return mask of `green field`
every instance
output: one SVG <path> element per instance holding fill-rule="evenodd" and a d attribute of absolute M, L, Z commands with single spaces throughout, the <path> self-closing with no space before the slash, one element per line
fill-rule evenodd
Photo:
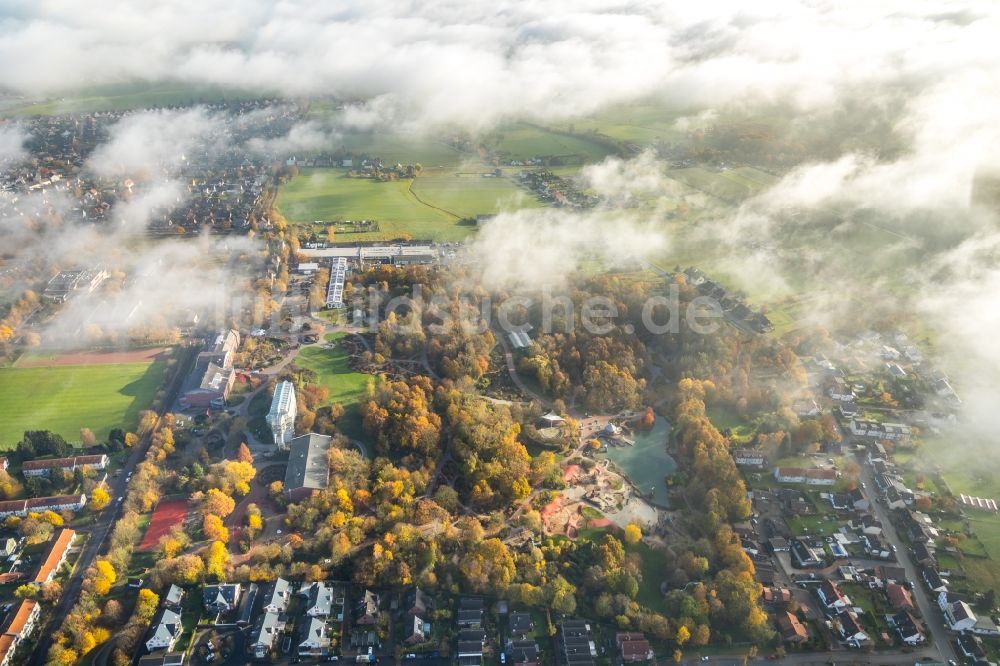
<path fill-rule="evenodd" d="M 616 152 L 612 146 L 596 137 L 590 137 L 583 133 L 570 132 L 562 129 L 552 129 L 520 123 L 503 127 L 483 137 L 480 142 L 487 148 L 496 152 L 504 159 L 528 160 L 534 157 L 559 158 L 564 164 L 579 164 L 600 161 Z"/>
<path fill-rule="evenodd" d="M 475 226 L 459 223 L 461 219 L 508 209 L 540 206 L 538 202 L 507 178 L 485 178 L 477 172 L 461 172 L 429 170 L 413 181 L 407 180 L 384 182 L 347 177 L 345 171 L 337 169 L 303 169 L 299 175 L 281 189 L 277 202 L 278 208 L 291 223 L 309 224 L 318 221 L 374 219 L 379 223 L 379 232 L 341 235 L 340 240 L 353 241 L 393 239 L 405 234 L 420 240 L 452 241 L 461 240 L 474 232 Z"/>
<path fill-rule="evenodd" d="M 698 167 L 674 169 L 669 172 L 670 177 L 711 195 L 728 203 L 736 203 L 757 194 L 776 182 L 778 178 L 752 167 L 742 167 L 720 171 L 714 171 Z"/>
<path fill-rule="evenodd" d="M 350 437 L 356 439 L 366 440 L 361 428 L 360 402 L 365 395 L 371 376 L 351 369 L 349 365 L 349 355 L 346 348 L 340 345 L 339 341 L 345 337 L 346 333 L 334 333 L 326 336 L 326 341 L 338 343 L 332 350 L 318 346 L 304 347 L 296 359 L 296 365 L 316 372 L 320 384 L 328 388 L 330 393 L 329 404 L 341 404 L 345 411 L 344 417 L 337 423 L 340 430 Z"/>
<path fill-rule="evenodd" d="M 99 440 L 105 438 L 113 427 L 131 428 L 135 426 L 139 412 L 149 407 L 164 378 L 166 364 L 158 361 L 150 363 L 133 363 L 0 369 L 0 450 L 11 449 L 19 442 L 25 430 L 47 429 L 56 432 L 71 442 L 79 441 L 79 432 L 82 427 L 91 428 Z"/>
<path fill-rule="evenodd" d="M 150 107 L 183 106 L 227 100 L 249 99 L 259 97 L 259 93 L 244 92 L 205 86 L 196 86 L 180 83 L 132 83 L 91 87 L 68 92 L 48 99 L 38 100 L 27 100 L 11 97 L 0 100 L 0 115 L 52 115 L 70 113 L 80 113 L 110 110 L 126 110 Z"/>

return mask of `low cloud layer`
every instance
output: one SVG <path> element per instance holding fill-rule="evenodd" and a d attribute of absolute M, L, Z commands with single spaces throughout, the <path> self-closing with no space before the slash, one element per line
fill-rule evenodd
<path fill-rule="evenodd" d="M 235 5 L 217 0 L 172 3 L 150 10 L 122 0 L 99 0 L 85 12 L 68 11 L 60 0 L 13 0 L 0 9 L 0 61 L 19 63 L 0 71 L 0 85 L 33 95 L 92 85 L 137 81 L 176 81 L 297 95 L 329 95 L 368 102 L 350 118 L 365 123 L 365 109 L 384 120 L 454 123 L 480 127 L 511 116 L 562 117 L 584 114 L 607 104 L 654 96 L 686 109 L 756 101 L 790 100 L 799 109 L 821 109 L 837 103 L 846 94 L 868 100 L 932 86 L 961 74 L 968 78 L 995 70 L 1000 58 L 994 40 L 1000 26 L 995 5 L 984 0 L 968 0 L 944 8 L 934 3 L 810 3 L 788 0 L 751 7 L 734 1 L 686 4 L 651 2 L 617 3 L 606 0 L 547 3 L 508 0 L 497 3 L 457 3 L 439 0 L 404 6 L 389 0 L 332 5 L 294 0 L 277 4 L 255 0 Z"/>

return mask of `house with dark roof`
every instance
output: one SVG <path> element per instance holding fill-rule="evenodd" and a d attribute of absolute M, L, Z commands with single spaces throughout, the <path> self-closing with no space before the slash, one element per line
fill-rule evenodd
<path fill-rule="evenodd" d="M 850 607 L 851 603 L 850 599 L 842 593 L 837 583 L 826 578 L 816 589 L 816 594 L 823 606 L 828 611 L 836 612 L 844 609 Z"/>
<path fill-rule="evenodd" d="M 935 552 L 929 543 L 923 542 L 918 542 L 913 544 L 911 551 L 915 562 L 926 567 L 935 567 L 937 561 Z"/>
<path fill-rule="evenodd" d="M 893 616 L 887 618 L 890 624 L 896 631 L 903 643 L 910 646 L 922 644 L 926 639 L 924 633 L 922 624 L 908 611 L 904 611 Z"/>
<path fill-rule="evenodd" d="M 289 458 L 284 483 L 284 492 L 290 501 L 300 501 L 310 496 L 313 492 L 326 489 L 329 482 L 329 451 L 333 437 L 312 433 L 292 438 L 289 447 Z"/>
<path fill-rule="evenodd" d="M 597 653 L 596 646 L 593 639 L 589 625 L 586 621 L 579 619 L 566 619 L 561 622 L 559 628 L 559 637 L 556 645 L 560 651 L 561 663 L 570 666 L 593 666 Z"/>
<path fill-rule="evenodd" d="M 984 659 L 986 656 L 982 641 L 979 637 L 966 633 L 957 635 L 956 642 L 960 652 L 966 657 L 975 660 Z"/>
<path fill-rule="evenodd" d="M 944 610 L 944 616 L 946 623 L 952 631 L 960 632 L 972 630 L 978 619 L 967 602 L 963 601 L 957 601 L 948 606 Z"/>
<path fill-rule="evenodd" d="M 850 610 L 841 610 L 834 618 L 841 639 L 850 646 L 855 647 L 859 647 L 864 643 L 868 641 L 869 637 L 862 627 L 856 614 Z"/>
<path fill-rule="evenodd" d="M 436 603 L 433 597 L 428 594 L 418 587 L 414 587 L 406 593 L 404 601 L 405 614 L 408 616 L 417 616 L 428 617 L 436 610 Z"/>
<path fill-rule="evenodd" d="M 476 658 L 481 660 L 486 639 L 485 631 L 481 629 L 463 629 L 458 632 L 457 651 L 458 658 Z"/>
<path fill-rule="evenodd" d="M 527 612 L 511 612 L 508 617 L 508 622 L 511 639 L 516 640 L 525 639 L 532 635 L 535 625 L 534 621 L 531 614 Z"/>
<path fill-rule="evenodd" d="M 458 606 L 456 613 L 456 622 L 460 628 L 477 628 L 481 627 L 484 606 L 482 598 L 470 597 L 463 597 L 459 599 Z"/>
<path fill-rule="evenodd" d="M 795 615 L 789 612 L 782 612 L 777 615 L 776 622 L 778 631 L 781 637 L 782 642 L 794 644 L 799 644 L 808 641 L 809 637 L 808 632 Z"/>
<path fill-rule="evenodd" d="M 237 608 L 242 592 L 242 588 L 239 583 L 228 584 L 208 585 L 203 588 L 203 605 L 206 612 L 216 614 L 229 612 Z"/>
<path fill-rule="evenodd" d="M 537 643 L 532 639 L 514 641 L 508 645 L 506 652 L 510 666 L 539 666 L 539 651 Z"/>
<path fill-rule="evenodd" d="M 923 578 L 929 590 L 933 592 L 943 592 L 947 591 L 948 585 L 947 581 L 942 578 L 937 570 L 933 568 L 925 567 L 922 571 Z"/>

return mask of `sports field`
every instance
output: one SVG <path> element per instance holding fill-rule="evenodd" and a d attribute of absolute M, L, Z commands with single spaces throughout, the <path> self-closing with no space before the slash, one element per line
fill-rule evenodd
<path fill-rule="evenodd" d="M 441 241 L 459 241 L 474 232 L 475 226 L 459 224 L 459 220 L 508 209 L 539 206 L 538 202 L 507 178 L 484 177 L 478 172 L 466 172 L 447 170 L 428 170 L 417 179 L 386 182 L 347 177 L 343 169 L 303 169 L 299 175 L 281 189 L 277 201 L 278 208 L 289 222 L 306 224 L 318 221 L 373 219 L 379 222 L 379 232 L 341 235 L 343 241 L 386 240 L 409 234 L 411 238 Z"/>
<path fill-rule="evenodd" d="M 89 427 L 100 440 L 114 427 L 134 428 L 140 410 L 148 408 L 164 379 L 166 367 L 166 353 L 122 362 L 121 357 L 111 357 L 71 355 L 68 360 L 77 364 L 67 364 L 65 356 L 29 355 L 13 367 L 0 369 L 0 450 L 12 449 L 21 438 L 25 430 L 46 429 L 56 432 L 71 442 L 78 441 L 80 428 Z M 90 362 L 80 363 L 84 358 L 89 358 Z"/>
<path fill-rule="evenodd" d="M 345 333 L 334 333 L 326 336 L 326 341 L 336 344 L 332 349 L 319 346 L 312 346 L 303 348 L 296 359 L 296 365 L 316 372 L 320 383 L 330 390 L 329 404 L 340 404 L 345 410 L 345 414 L 337 425 L 347 436 L 357 439 L 364 439 L 359 411 L 360 401 L 364 398 L 371 375 L 354 371 L 349 365 L 349 354 L 347 348 L 338 343 L 345 337 Z"/>
<path fill-rule="evenodd" d="M 187 514 L 188 506 L 187 500 L 168 500 L 158 503 L 151 517 L 150 523 L 140 544 L 139 550 L 143 551 L 150 550 L 156 546 L 162 536 L 168 534 L 174 525 L 182 525 Z"/>

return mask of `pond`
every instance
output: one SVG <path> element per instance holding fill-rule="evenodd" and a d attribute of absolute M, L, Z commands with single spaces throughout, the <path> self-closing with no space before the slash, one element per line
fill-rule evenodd
<path fill-rule="evenodd" d="M 675 471 L 677 467 L 676 463 L 667 452 L 666 445 L 672 426 L 663 418 L 657 415 L 653 428 L 647 432 L 635 433 L 635 446 L 610 446 L 607 455 L 645 495 L 653 491 L 652 499 L 658 504 L 668 506 L 668 496 L 665 477 Z"/>

